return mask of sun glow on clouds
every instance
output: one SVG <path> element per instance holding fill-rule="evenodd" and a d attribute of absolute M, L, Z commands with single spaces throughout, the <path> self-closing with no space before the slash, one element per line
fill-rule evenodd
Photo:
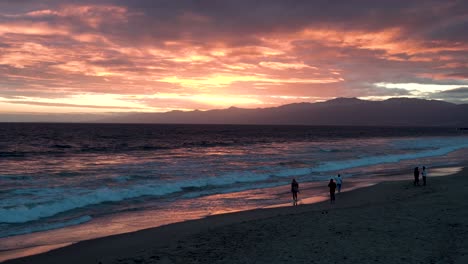
<path fill-rule="evenodd" d="M 159 93 L 151 95 L 128 95 L 106 94 L 89 94 L 75 94 L 67 97 L 50 99 L 35 97 L 24 97 L 6 98 L 0 97 L 0 105 L 2 105 L 0 112 L 18 112 L 13 110 L 17 105 L 28 106 L 29 111 L 42 112 L 46 112 L 51 107 L 59 108 L 67 112 L 126 112 L 130 111 L 135 112 L 164 112 L 174 110 L 192 110 L 190 109 L 152 106 L 145 105 L 140 101 L 151 100 L 175 100 L 184 102 L 187 104 L 195 103 L 206 106 L 209 108 L 197 107 L 201 110 L 207 110 L 214 106 L 219 107 L 242 105 L 251 106 L 265 104 L 255 96 L 233 96 L 227 97 L 222 95 L 210 94 L 205 94 L 183 95 L 172 93 Z"/>
<path fill-rule="evenodd" d="M 138 103 L 132 102 L 130 97 L 124 97 L 120 95 L 110 94 L 75 94 L 62 98 L 53 98 L 53 99 L 34 97 L 26 97 L 4 98 L 0 97 L 0 102 L 4 104 L 15 105 L 13 104 L 22 105 L 32 105 L 41 108 L 52 107 L 65 108 L 69 111 L 74 112 L 107 112 L 112 111 L 119 112 L 132 110 L 133 111 L 153 111 L 154 109 Z"/>
<path fill-rule="evenodd" d="M 313 66 L 306 65 L 303 63 L 292 63 L 272 62 L 260 62 L 259 65 L 265 67 L 278 70 L 295 69 L 302 69 L 306 68 L 313 69 L 318 69 L 315 67 L 311 67 Z"/>
<path fill-rule="evenodd" d="M 38 35 L 41 36 L 52 35 L 64 35 L 69 34 L 65 28 L 58 26 L 51 26 L 46 23 L 35 23 L 25 22 L 27 23 L 10 24 L 6 24 L 0 25 L 0 36 L 8 34 Z"/>
<path fill-rule="evenodd" d="M 98 76 L 124 76 L 124 73 L 121 73 L 113 71 L 105 67 L 101 67 L 79 61 L 70 61 L 63 64 L 62 64 L 51 66 L 61 70 L 66 71 L 73 73 L 80 73 L 85 75 Z"/>
<path fill-rule="evenodd" d="M 467 58 L 468 46 L 465 41 L 456 41 L 423 35 L 434 29 L 466 22 L 466 17 L 456 15 L 441 19 L 443 23 L 431 24 L 432 16 L 426 23 L 414 22 L 420 16 L 411 16 L 408 20 L 400 21 L 397 17 L 387 24 L 384 19 L 375 22 L 374 15 L 363 14 L 362 19 L 344 19 L 348 27 L 339 22 L 324 22 L 309 15 L 303 18 L 276 21 L 265 15 L 260 23 L 243 23 L 243 19 L 262 18 L 262 11 L 250 17 L 240 0 L 241 17 L 220 16 L 213 11 L 187 9 L 181 2 L 162 10 L 155 4 L 154 8 L 133 8 L 135 3 L 125 6 L 125 0 L 113 5 L 110 0 L 104 4 L 72 5 L 64 1 L 59 5 L 40 5 L 22 6 L 21 2 L 9 6 L 17 6 L 17 11 L 0 11 L 0 103 L 3 111 L 32 110 L 42 112 L 89 112 L 158 111 L 223 108 L 232 106 L 245 107 L 262 107 L 302 101 L 314 102 L 341 96 L 354 96 L 363 98 L 384 99 L 393 96 L 429 97 L 433 94 L 451 89 L 468 87 Z M 433 80 L 447 85 L 428 84 Z M 338 17 L 330 7 L 331 17 Z M 412 8 L 403 12 L 415 12 Z M 275 9 L 260 9 L 269 12 Z"/>
<path fill-rule="evenodd" d="M 220 95 L 206 94 L 187 95 L 171 94 L 158 94 L 153 95 L 149 96 L 144 96 L 144 98 L 159 99 L 174 99 L 186 101 L 191 101 L 200 103 L 205 104 L 210 106 L 221 107 L 241 105 L 245 105 L 252 106 L 265 104 L 262 101 L 252 96 L 232 96 L 228 97 Z M 206 109 L 200 109 L 203 110 L 208 110 Z"/>
<path fill-rule="evenodd" d="M 301 83 L 307 84 L 322 83 L 333 83 L 343 81 L 343 79 L 337 78 L 311 79 L 287 78 L 283 79 L 277 78 L 272 78 L 263 76 L 245 75 L 247 76 L 237 75 L 220 75 L 214 74 L 214 75 L 197 78 L 180 78 L 176 76 L 168 77 L 161 79 L 162 82 L 172 83 L 187 87 L 220 87 L 227 86 L 236 82 L 243 82 L 266 83 L 274 84 Z"/>

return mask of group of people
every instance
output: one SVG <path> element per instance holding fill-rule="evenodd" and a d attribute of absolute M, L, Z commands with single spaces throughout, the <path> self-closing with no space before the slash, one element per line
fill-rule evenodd
<path fill-rule="evenodd" d="M 340 194 L 342 188 L 343 180 L 340 174 L 338 174 L 338 176 L 334 179 L 330 179 L 330 181 L 328 185 L 330 193 L 330 202 L 333 203 L 335 202 L 335 195 L 336 189 Z M 298 183 L 295 178 L 294 180 L 293 178 L 291 185 L 291 190 L 293 198 L 293 205 L 297 205 L 298 203 L 299 184 Z"/>
<path fill-rule="evenodd" d="M 338 176 L 334 179 L 330 179 L 328 186 L 329 187 L 330 197 L 330 201 L 332 204 L 335 203 L 335 195 L 336 189 L 340 194 L 342 188 L 343 180 L 340 174 L 338 174 Z M 420 185 L 419 181 L 420 175 L 421 175 L 423 183 L 423 186 L 426 186 L 427 180 L 427 170 L 425 166 L 423 166 L 421 171 L 420 172 L 419 167 L 415 167 L 414 170 L 414 186 L 418 186 Z M 291 190 L 293 197 L 293 205 L 297 205 L 298 201 L 299 185 L 295 178 L 294 180 L 293 178 L 291 185 Z"/>
<path fill-rule="evenodd" d="M 419 177 L 421 174 L 423 182 L 423 186 L 426 186 L 427 172 L 426 168 L 424 165 L 422 168 L 422 171 L 419 170 L 419 167 L 415 167 L 414 172 L 414 186 L 419 186 Z"/>

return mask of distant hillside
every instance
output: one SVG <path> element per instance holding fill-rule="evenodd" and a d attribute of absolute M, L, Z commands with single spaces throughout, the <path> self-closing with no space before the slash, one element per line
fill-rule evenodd
<path fill-rule="evenodd" d="M 199 110 L 185 112 L 181 111 L 173 111 L 165 113 L 139 113 L 102 120 L 103 122 L 124 123 L 153 123 L 176 124 L 273 124 L 296 125 L 351 125 L 376 126 L 468 126 L 468 104 L 458 105 L 441 101 L 403 98 L 395 98 L 382 101 L 368 101 L 355 98 L 339 98 L 318 103 L 296 103 L 272 108 L 246 109 L 233 107 L 221 110 L 197 111 Z"/>

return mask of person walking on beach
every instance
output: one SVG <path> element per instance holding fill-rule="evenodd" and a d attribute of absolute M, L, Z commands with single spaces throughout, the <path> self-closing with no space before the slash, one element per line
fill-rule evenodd
<path fill-rule="evenodd" d="M 334 179 L 330 179 L 330 181 L 328 185 L 328 186 L 330 190 L 330 200 L 331 204 L 334 204 L 335 202 L 335 190 L 337 186 L 336 183 L 332 180 Z"/>
<path fill-rule="evenodd" d="M 415 167 L 414 172 L 414 186 L 419 186 L 419 168 L 417 167 Z"/>
<path fill-rule="evenodd" d="M 297 205 L 297 201 L 298 201 L 297 195 L 299 191 L 299 186 L 298 182 L 294 179 L 293 178 L 291 185 L 291 190 L 293 197 L 293 205 Z"/>
<path fill-rule="evenodd" d="M 422 171 L 421 173 L 423 182 L 423 186 L 426 186 L 426 183 L 427 171 L 425 166 L 422 167 Z"/>
<path fill-rule="evenodd" d="M 338 192 L 339 194 L 341 191 L 342 183 L 342 179 L 339 173 L 336 179 L 335 178 Z"/>

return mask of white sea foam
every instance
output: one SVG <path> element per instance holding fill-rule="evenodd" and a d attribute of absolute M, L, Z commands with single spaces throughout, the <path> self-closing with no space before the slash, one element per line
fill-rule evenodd
<path fill-rule="evenodd" d="M 345 160 L 339 161 L 325 162 L 315 168 L 311 168 L 311 172 L 321 172 L 334 171 L 366 166 L 388 163 L 395 163 L 403 160 L 407 160 L 423 158 L 437 156 L 445 155 L 454 151 L 459 150 L 464 148 L 468 148 L 468 142 L 465 142 L 458 145 L 443 147 L 436 149 L 421 151 L 412 153 L 408 153 L 385 155 L 379 156 L 363 157 L 356 159 Z"/>
<path fill-rule="evenodd" d="M 244 183 L 265 180 L 271 176 L 265 174 L 237 173 L 231 173 L 218 177 L 198 178 L 176 182 L 164 183 L 149 183 L 131 186 L 124 188 L 121 187 L 117 188 L 104 187 L 92 190 L 76 188 L 74 189 L 56 189 L 52 190 L 46 189 L 33 189 L 36 195 L 42 197 L 39 204 L 31 204 L 25 205 L 21 198 L 7 199 L 0 201 L 0 223 L 23 223 L 53 216 L 57 214 L 75 209 L 107 202 L 115 202 L 145 196 L 161 196 L 177 192 L 181 192 L 185 188 L 200 188 L 212 186 L 214 187 L 238 183 Z M 22 189 L 21 194 L 27 194 L 32 193 Z M 50 195 L 53 193 L 57 195 Z"/>
<path fill-rule="evenodd" d="M 118 179 L 123 185 L 113 185 L 92 189 L 82 187 L 64 188 L 45 188 L 23 189 L 17 190 L 12 197 L 6 197 L 0 201 L 0 223 L 23 223 L 53 216 L 65 212 L 76 209 L 108 202 L 115 202 L 145 196 L 164 196 L 179 192 L 186 197 L 237 190 L 254 189 L 270 183 L 275 177 L 284 178 L 315 174 L 323 174 L 340 170 L 386 163 L 393 163 L 401 161 L 443 155 L 464 148 L 468 148 L 468 141 L 465 137 L 447 140 L 438 139 L 414 142 L 414 146 L 421 150 L 415 152 L 373 156 L 362 156 L 354 159 L 327 161 L 313 167 L 299 168 L 270 167 L 260 171 L 234 171 L 215 176 L 196 175 L 196 177 L 182 179 L 172 179 L 168 181 L 148 180 L 136 182 L 132 185 L 125 185 L 127 177 L 122 176 Z M 396 149 L 412 147 L 412 140 L 402 140 L 396 143 Z M 276 185 L 282 184 L 282 180 L 271 184 Z"/>

